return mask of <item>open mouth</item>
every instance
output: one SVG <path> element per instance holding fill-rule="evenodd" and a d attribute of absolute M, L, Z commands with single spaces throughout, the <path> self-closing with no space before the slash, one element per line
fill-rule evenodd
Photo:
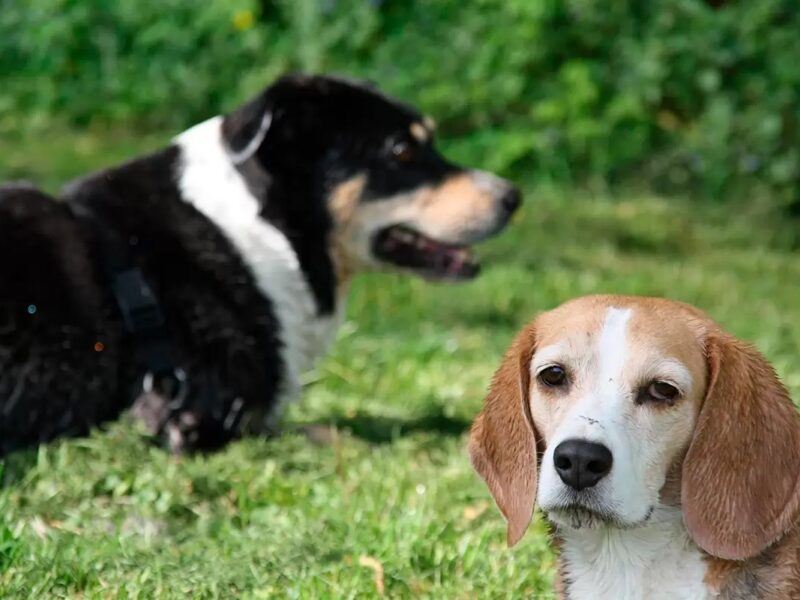
<path fill-rule="evenodd" d="M 406 226 L 397 225 L 380 230 L 373 240 L 373 252 L 379 259 L 398 267 L 412 270 L 424 276 L 439 279 L 461 280 L 474 278 L 481 268 L 468 246 L 443 243 L 432 239 Z"/>

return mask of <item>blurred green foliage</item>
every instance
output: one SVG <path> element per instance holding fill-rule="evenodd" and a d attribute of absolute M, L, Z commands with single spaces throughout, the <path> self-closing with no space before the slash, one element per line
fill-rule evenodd
<path fill-rule="evenodd" d="M 718 199 L 766 189 L 788 203 L 800 194 L 800 158 L 797 143 L 800 113 L 800 12 L 791 0 L 730 1 L 694 0 L 471 0 L 163 0 L 158 3 L 124 0 L 0 0 L 0 133 L 48 127 L 55 122 L 71 125 L 122 123 L 125 127 L 178 128 L 236 105 L 282 72 L 293 70 L 338 72 L 372 79 L 434 115 L 457 158 L 512 175 L 559 182 L 594 181 L 613 183 L 634 174 L 664 190 L 693 189 Z"/>

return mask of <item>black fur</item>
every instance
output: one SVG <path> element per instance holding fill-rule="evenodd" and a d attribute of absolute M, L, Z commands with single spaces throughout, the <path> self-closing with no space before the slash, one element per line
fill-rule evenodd
<path fill-rule="evenodd" d="M 124 238 L 137 240 L 134 251 L 138 263 L 160 300 L 181 367 L 187 372 L 190 384 L 188 401 L 183 412 L 193 416 L 189 421 L 178 415 L 173 425 L 188 429 L 184 443 L 203 448 L 216 447 L 236 434 L 222 427 L 236 399 L 241 399 L 246 407 L 259 407 L 268 412 L 275 399 L 282 372 L 278 323 L 269 299 L 260 294 L 242 260 L 216 226 L 181 198 L 175 180 L 180 156 L 177 148 L 171 148 L 81 181 L 67 193 L 68 201 L 85 207 Z M 140 380 L 143 370 L 140 364 L 135 380 Z"/>
<path fill-rule="evenodd" d="M 0 279 L 3 283 L 0 310 L 0 454 L 59 435 L 84 434 L 91 425 L 115 417 L 126 396 L 120 383 L 128 380 L 121 345 L 121 327 L 106 288 L 100 281 L 90 246 L 68 209 L 45 195 L 29 187 L 0 188 Z"/>

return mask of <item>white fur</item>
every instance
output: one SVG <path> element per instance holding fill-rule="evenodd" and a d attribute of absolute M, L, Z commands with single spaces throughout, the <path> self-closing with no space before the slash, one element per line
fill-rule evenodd
<path fill-rule="evenodd" d="M 680 509 L 662 507 L 656 511 L 645 526 L 627 530 L 606 528 L 563 531 L 562 562 L 565 567 L 564 576 L 570 581 L 569 600 L 703 600 L 715 597 L 704 583 L 706 565 L 701 553 L 689 538 L 682 521 Z"/>
<path fill-rule="evenodd" d="M 224 144 L 221 132 L 222 117 L 215 117 L 191 128 L 177 137 L 175 141 L 182 151 L 182 162 L 178 179 L 183 198 L 210 219 L 233 244 L 250 270 L 261 293 L 271 300 L 280 324 L 286 373 L 280 400 L 288 400 L 300 394 L 300 375 L 311 368 L 319 357 L 327 350 L 339 323 L 339 316 L 318 317 L 316 304 L 297 257 L 286 237 L 275 227 L 258 216 L 259 202 L 249 191 Z M 270 125 L 266 117 L 262 127 L 264 134 Z"/>
<path fill-rule="evenodd" d="M 620 376 L 625 368 L 629 350 L 627 339 L 627 325 L 633 313 L 632 309 L 620 309 L 612 307 L 608 309 L 602 331 L 597 344 L 597 355 L 598 361 L 596 390 L 604 398 L 618 398 L 624 394 L 624 383 Z"/>

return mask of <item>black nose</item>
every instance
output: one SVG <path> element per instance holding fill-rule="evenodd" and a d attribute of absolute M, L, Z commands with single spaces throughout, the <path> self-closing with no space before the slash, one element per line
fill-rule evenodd
<path fill-rule="evenodd" d="M 513 214 L 520 206 L 522 199 L 520 191 L 516 187 L 511 187 L 505 192 L 504 192 L 500 198 L 500 202 L 504 210 L 509 214 Z"/>
<path fill-rule="evenodd" d="M 554 462 L 555 468 L 563 482 L 578 491 L 595 485 L 610 472 L 613 460 L 610 450 L 605 445 L 574 439 L 561 442 L 554 450 Z"/>

